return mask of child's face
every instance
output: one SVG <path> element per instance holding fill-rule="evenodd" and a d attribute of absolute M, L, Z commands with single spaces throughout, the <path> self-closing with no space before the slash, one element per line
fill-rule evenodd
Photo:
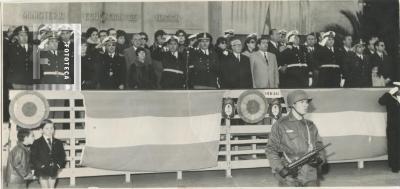
<path fill-rule="evenodd" d="M 31 133 L 26 137 L 25 136 L 24 142 L 26 145 L 30 145 L 34 142 L 35 138 L 33 132 L 29 132 Z"/>
<path fill-rule="evenodd" d="M 43 128 L 43 135 L 44 135 L 48 137 L 52 137 L 54 133 L 54 127 L 52 123 L 47 123 Z"/>

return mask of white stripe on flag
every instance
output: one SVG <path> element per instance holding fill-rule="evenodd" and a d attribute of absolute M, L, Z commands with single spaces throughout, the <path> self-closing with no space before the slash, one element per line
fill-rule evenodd
<path fill-rule="evenodd" d="M 158 145 L 181 144 L 201 143 L 203 142 L 218 141 L 220 136 L 220 122 L 221 116 L 220 112 L 215 114 L 211 114 L 199 116 L 185 117 L 138 117 L 126 118 L 104 119 L 87 117 L 86 120 L 87 146 L 104 148 L 109 147 L 123 147 L 143 145 Z"/>
<path fill-rule="evenodd" d="M 322 137 L 341 136 L 355 135 L 372 136 L 386 136 L 386 113 L 382 112 L 366 112 L 350 111 L 345 112 L 327 113 L 314 113 L 310 114 L 306 117 L 314 122 L 318 128 L 319 133 Z"/>

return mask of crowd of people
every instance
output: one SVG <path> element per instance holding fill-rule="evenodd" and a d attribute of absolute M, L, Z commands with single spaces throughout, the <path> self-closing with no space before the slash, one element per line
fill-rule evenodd
<path fill-rule="evenodd" d="M 101 30 L 92 27 L 87 30 L 86 35 L 82 42 L 82 89 L 228 89 L 270 88 L 347 87 L 382 87 L 390 85 L 394 76 L 392 60 L 385 50 L 385 42 L 376 37 L 371 37 L 366 45 L 361 39 L 354 42 L 351 35 L 344 36 L 340 45 L 335 44 L 335 32 L 330 31 L 326 32 L 307 34 L 305 44 L 300 44 L 300 34 L 296 31 L 287 32 L 283 30 L 272 29 L 267 36 L 257 36 L 257 34 L 249 34 L 244 41 L 230 30 L 225 31 L 224 36 L 219 37 L 213 46 L 213 38 L 209 33 L 187 34 L 184 30 L 179 30 L 174 34 L 168 34 L 162 30 L 155 31 L 154 44 L 148 46 L 149 36 L 144 32 L 134 33 L 129 40 L 125 31 L 115 29 Z"/>
<path fill-rule="evenodd" d="M 310 33 L 305 36 L 305 42 L 301 43 L 299 32 L 271 29 L 268 35 L 259 36 L 254 33 L 247 35 L 244 40 L 232 30 L 228 30 L 213 43 L 213 37 L 208 33 L 188 34 L 183 30 L 179 30 L 174 34 L 168 34 L 162 30 L 156 31 L 154 35 L 154 43 L 149 47 L 149 36 L 144 32 L 136 33 L 129 35 L 125 31 L 112 28 L 105 30 L 100 30 L 91 26 L 82 37 L 81 44 L 81 85 L 83 90 L 99 89 L 104 90 L 145 89 L 224 89 L 275 88 L 305 88 L 314 87 L 323 88 L 346 87 L 379 87 L 390 86 L 394 77 L 393 60 L 387 53 L 385 49 L 385 42 L 374 36 L 366 40 L 355 39 L 349 34 L 339 40 L 333 31 Z M 63 52 L 68 42 L 69 52 L 74 52 L 71 30 L 60 28 L 60 36 L 50 35 L 42 35 L 38 40 L 28 40 L 28 28 L 24 26 L 19 26 L 5 35 L 4 45 L 6 69 L 6 81 L 12 89 L 30 89 L 35 82 L 32 78 L 32 45 L 43 45 L 45 40 L 48 47 L 58 46 L 58 49 L 46 49 L 56 53 L 49 53 L 49 56 L 57 56 L 57 50 Z M 53 66 L 51 60 L 47 69 L 41 69 L 42 83 L 46 78 L 45 72 L 54 77 L 65 72 L 65 67 Z M 68 57 L 73 61 L 73 53 Z M 334 43 L 341 40 L 341 44 Z"/>

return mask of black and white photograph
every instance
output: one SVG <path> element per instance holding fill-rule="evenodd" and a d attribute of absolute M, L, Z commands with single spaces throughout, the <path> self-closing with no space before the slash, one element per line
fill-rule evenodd
<path fill-rule="evenodd" d="M 1 187 L 13 189 L 50 188 L 217 188 L 315 187 L 353 187 L 400 188 L 400 4 L 398 0 L 277 0 L 255 1 L 66 1 L 1 1 L 1 111 Z"/>

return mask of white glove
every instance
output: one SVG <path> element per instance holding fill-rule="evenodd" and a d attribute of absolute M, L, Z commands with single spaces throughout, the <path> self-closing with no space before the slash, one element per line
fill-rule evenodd
<path fill-rule="evenodd" d="M 309 81 L 308 86 L 311 87 L 313 83 L 313 81 L 312 77 L 309 77 Z"/>
<path fill-rule="evenodd" d="M 345 81 L 345 79 L 341 79 L 340 83 L 340 87 L 344 87 Z"/>
<path fill-rule="evenodd" d="M 389 92 L 392 96 L 393 95 L 398 91 L 399 91 L 399 87 L 395 87 L 391 89 L 390 88 Z"/>

